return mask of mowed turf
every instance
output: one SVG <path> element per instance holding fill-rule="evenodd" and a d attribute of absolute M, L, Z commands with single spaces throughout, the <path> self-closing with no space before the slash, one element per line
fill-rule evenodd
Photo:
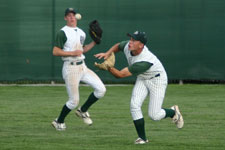
<path fill-rule="evenodd" d="M 179 105 L 185 121 L 184 129 L 177 129 L 169 118 L 157 122 L 153 121 L 148 117 L 147 112 L 149 98 L 146 99 L 143 105 L 143 112 L 146 124 L 146 133 L 150 143 L 143 145 L 134 145 L 133 143 L 137 136 L 131 117 L 129 108 L 130 99 L 133 86 L 107 86 L 107 94 L 88 110 L 94 122 L 92 126 L 85 125 L 82 120 L 76 117 L 73 110 L 66 119 L 67 131 L 57 131 L 51 126 L 51 122 L 57 117 L 67 99 L 66 87 L 62 86 L 0 86 L 0 150 L 93 150 L 192 150 L 223 150 L 225 146 L 225 85 L 201 85 L 191 84 L 179 85 L 169 84 L 167 91 L 163 106 L 164 108 L 168 108 L 175 104 Z M 92 87 L 80 86 L 80 105 L 82 105 L 92 90 Z"/>

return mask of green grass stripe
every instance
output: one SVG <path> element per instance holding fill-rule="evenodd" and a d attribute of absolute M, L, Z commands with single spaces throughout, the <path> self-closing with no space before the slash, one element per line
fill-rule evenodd
<path fill-rule="evenodd" d="M 144 145 L 134 145 L 133 143 L 137 136 L 130 113 L 129 107 L 131 94 L 133 86 L 107 86 L 107 92 L 104 98 L 100 99 L 97 103 L 90 108 L 89 112 L 94 122 L 93 126 L 86 126 L 83 121 L 76 117 L 73 110 L 66 119 L 67 131 L 60 132 L 51 127 L 51 121 L 57 117 L 62 107 L 68 99 L 65 86 L 0 86 L 0 150 L 193 150 L 223 150 L 225 146 L 225 85 L 189 84 L 181 85 L 169 84 L 163 106 L 163 107 L 168 108 L 175 104 L 179 105 L 185 121 L 185 125 L 183 129 L 177 129 L 170 119 L 166 119 L 155 122 L 148 117 L 147 113 L 149 98 L 146 99 L 143 105 L 143 112 L 146 124 L 146 134 L 151 143 Z M 80 105 L 84 103 L 89 94 L 92 92 L 92 88 L 87 86 L 80 86 Z"/>

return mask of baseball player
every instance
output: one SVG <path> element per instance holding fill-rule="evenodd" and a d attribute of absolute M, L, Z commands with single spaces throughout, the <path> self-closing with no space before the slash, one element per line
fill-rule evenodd
<path fill-rule="evenodd" d="M 170 109 L 162 108 L 162 106 L 165 94 L 168 81 L 167 80 L 167 75 L 165 70 L 159 59 L 146 47 L 147 39 L 145 32 L 136 31 L 136 32 L 129 34 L 130 40 L 128 41 L 123 41 L 114 45 L 105 53 L 99 53 L 94 56 L 100 59 L 102 58 L 106 59 L 110 56 L 112 52 L 117 53 L 115 52 L 123 51 L 127 59 L 129 66 L 122 69 L 123 70 L 118 70 L 114 67 L 110 66 L 106 69 L 113 75 L 118 78 L 122 78 L 134 75 L 137 76 L 136 82 L 133 89 L 131 99 L 130 105 L 130 109 L 133 120 L 138 136 L 134 143 L 137 144 L 144 144 L 148 142 L 145 132 L 145 125 L 143 116 L 141 108 L 144 101 L 148 94 L 150 95 L 148 110 L 148 114 L 152 120 L 160 120 L 168 117 L 172 118 L 173 122 L 176 124 L 177 128 L 182 128 L 184 124 L 183 118 L 181 114 L 177 105 L 172 106 Z"/>
<path fill-rule="evenodd" d="M 73 8 L 68 8 L 65 10 L 65 14 L 64 18 L 67 23 L 57 34 L 53 51 L 53 56 L 61 56 L 64 62 L 62 70 L 63 79 L 65 80 L 66 87 L 68 95 L 68 100 L 62 108 L 60 115 L 52 122 L 52 126 L 57 130 L 61 131 L 66 129 L 66 125 L 65 125 L 64 121 L 69 112 L 77 107 L 79 103 L 79 84 L 81 81 L 91 86 L 95 90 L 90 95 L 87 100 L 82 106 L 77 109 L 75 113 L 78 117 L 82 118 L 85 124 L 90 125 L 93 123 L 88 112 L 89 107 L 97 101 L 98 99 L 103 97 L 106 91 L 106 89 L 103 83 L 97 75 L 86 66 L 84 61 L 85 57 L 83 54 L 87 52 L 96 45 L 100 43 L 100 37 L 97 42 L 93 41 L 87 45 L 84 45 L 84 43 L 86 36 L 85 32 L 77 26 L 77 20 L 75 16 L 76 12 Z"/>

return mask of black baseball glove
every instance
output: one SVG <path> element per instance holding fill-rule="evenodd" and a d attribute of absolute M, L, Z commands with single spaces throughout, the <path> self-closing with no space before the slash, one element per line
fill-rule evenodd
<path fill-rule="evenodd" d="M 91 37 L 95 42 L 96 44 L 100 44 L 102 36 L 103 31 L 100 26 L 97 20 L 93 20 L 95 21 L 90 22 L 89 27 L 89 33 Z"/>

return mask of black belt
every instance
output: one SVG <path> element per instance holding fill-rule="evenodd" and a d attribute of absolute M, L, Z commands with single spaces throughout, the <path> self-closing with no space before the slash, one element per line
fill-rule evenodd
<path fill-rule="evenodd" d="M 156 77 L 159 77 L 160 75 L 160 73 L 159 73 L 154 76 L 149 79 L 152 79 Z"/>
<path fill-rule="evenodd" d="M 76 62 L 70 62 L 71 65 L 79 65 L 83 64 L 83 61 L 80 61 Z"/>

